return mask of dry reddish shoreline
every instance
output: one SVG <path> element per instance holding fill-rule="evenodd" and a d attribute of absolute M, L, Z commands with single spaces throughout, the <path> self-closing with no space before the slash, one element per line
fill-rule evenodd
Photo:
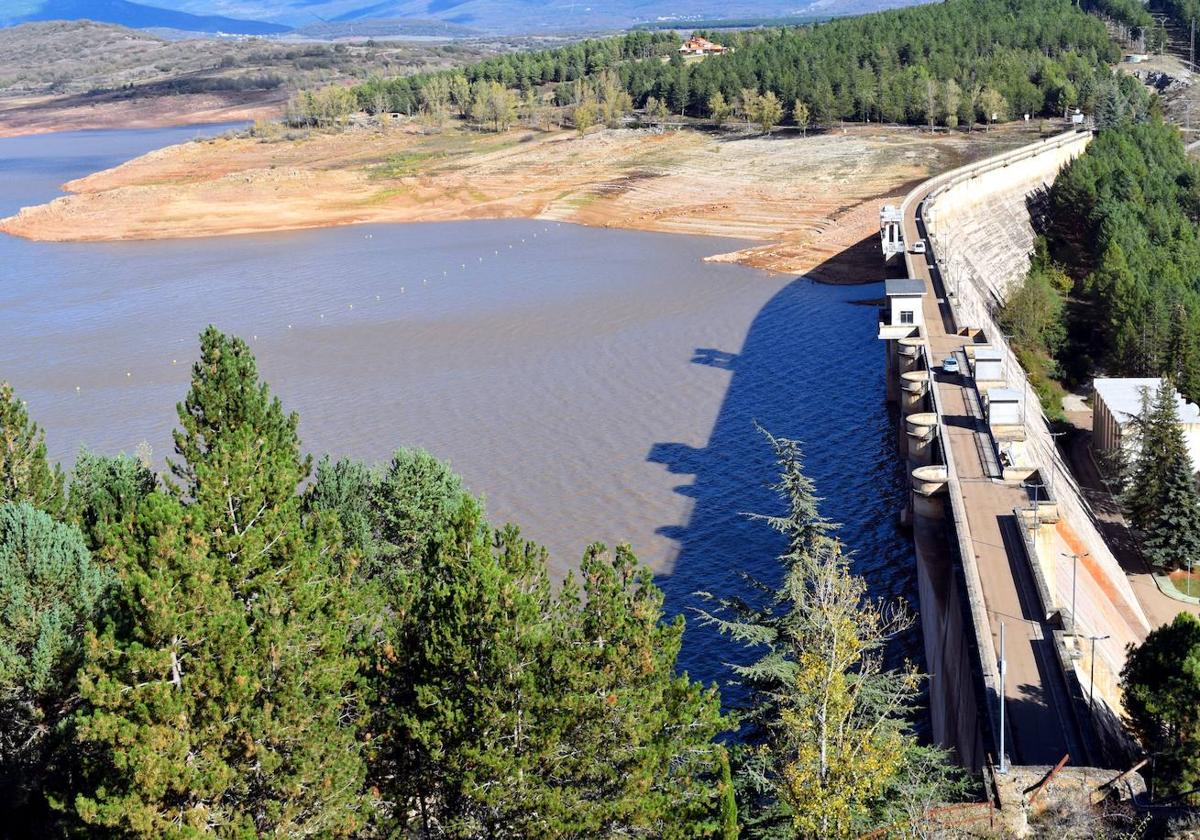
<path fill-rule="evenodd" d="M 742 238 L 765 243 L 733 254 L 712 257 L 776 271 L 807 274 L 828 282 L 860 282 L 878 279 L 881 267 L 872 245 L 879 204 L 897 200 L 917 180 L 1015 141 L 997 132 L 989 136 L 932 135 L 909 128 L 857 127 L 804 138 L 786 133 L 767 138 L 745 135 L 717 135 L 688 130 L 663 133 L 627 129 L 589 133 L 511 131 L 503 135 L 480 135 L 453 128 L 435 133 L 414 122 L 386 130 L 360 129 L 271 142 L 248 138 L 224 138 L 169 147 L 64 186 L 72 194 L 0 221 L 0 231 L 45 242 L 174 238 L 288 230 L 368 222 L 404 222 L 516 217 L 545 218 L 591 225 Z"/>
<path fill-rule="evenodd" d="M 143 129 L 231 122 L 245 122 L 276 117 L 282 109 L 278 92 L 255 94 L 183 94 L 129 98 L 117 95 L 97 96 L 0 98 L 0 138 L 70 131 L 105 129 Z"/>

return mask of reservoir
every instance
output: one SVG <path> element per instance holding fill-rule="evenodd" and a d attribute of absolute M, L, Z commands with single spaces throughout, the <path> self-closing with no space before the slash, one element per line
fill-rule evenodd
<path fill-rule="evenodd" d="M 556 575 L 567 572 L 590 541 L 627 542 L 654 571 L 673 614 L 699 604 L 694 592 L 729 593 L 746 572 L 774 582 L 781 543 L 769 527 L 746 514 L 783 512 L 769 486 L 776 475 L 770 448 L 755 426 L 804 442 L 807 469 L 874 596 L 916 599 L 912 544 L 896 520 L 906 491 L 886 402 L 875 307 L 853 302 L 882 296 L 881 284 L 838 288 L 703 259 L 743 245 L 729 240 L 578 227 L 541 221 L 506 220 L 406 225 L 375 225 L 209 239 L 95 244 L 32 243 L 0 235 L 0 379 L 10 380 L 46 433 L 51 456 L 69 463 L 81 447 L 112 454 L 148 441 L 158 462 L 169 456 L 176 404 L 185 396 L 199 331 L 210 322 L 249 341 L 274 392 L 301 417 L 300 434 L 309 451 L 382 462 L 397 446 L 423 447 L 449 462 L 484 500 L 492 522 L 517 521 L 527 537 L 549 546 Z M 123 132 L 87 132 L 0 140 L 0 217 L 56 196 L 60 183 L 199 133 L 187 128 Z M 733 654 L 692 619 L 680 663 L 696 677 L 716 679 Z M 909 638 L 899 652 L 918 659 L 919 640 Z"/>

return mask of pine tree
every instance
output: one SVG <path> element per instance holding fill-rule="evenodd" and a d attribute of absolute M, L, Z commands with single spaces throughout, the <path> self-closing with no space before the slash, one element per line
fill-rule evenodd
<path fill-rule="evenodd" d="M 1146 751 L 1155 756 L 1154 772 L 1156 789 L 1159 794 L 1192 791 L 1200 784 L 1200 677 L 1200 622 L 1190 613 L 1179 613 L 1173 621 L 1152 631 L 1141 645 L 1131 649 L 1121 673 L 1123 703 L 1131 726 Z"/>
<path fill-rule="evenodd" d="M 1151 399 L 1148 389 L 1143 391 L 1141 409 L 1135 423 L 1138 440 L 1138 449 L 1132 465 L 1132 475 L 1125 499 L 1132 524 L 1144 532 L 1150 527 L 1162 502 L 1172 465 L 1170 459 L 1163 457 L 1171 448 L 1173 431 L 1178 429 L 1178 418 L 1172 388 L 1165 379 Z"/>
<path fill-rule="evenodd" d="M 388 614 L 397 617 L 385 630 L 373 677 L 376 741 L 371 773 L 391 811 L 391 830 L 405 830 L 406 816 L 414 814 L 414 828 L 462 838 L 499 836 L 559 838 L 629 834 L 684 836 L 699 824 L 716 827 L 718 758 L 712 739 L 723 727 L 717 696 L 673 671 L 682 635 L 682 622 L 662 622 L 662 595 L 626 548 L 611 554 L 592 546 L 580 565 L 581 586 L 571 576 L 555 596 L 547 574 L 545 550 L 523 540 L 513 526 L 494 533 L 482 520 L 479 505 L 468 496 L 415 571 L 388 578 Z"/>
<path fill-rule="evenodd" d="M 1172 388 L 1169 413 L 1164 410 L 1163 421 L 1170 420 L 1163 430 L 1162 448 L 1156 454 L 1162 461 L 1165 469 L 1159 495 L 1146 523 L 1145 549 L 1152 563 L 1163 569 L 1187 568 L 1200 557 L 1200 495 L 1197 491 L 1193 469 L 1175 409 L 1174 393 Z"/>
<path fill-rule="evenodd" d="M 64 476 L 59 466 L 48 463 L 43 430 L 30 419 L 24 403 L 17 398 L 9 384 L 0 382 L 0 501 L 24 501 L 55 516 L 62 514 Z"/>
<path fill-rule="evenodd" d="M 1200 556 L 1200 495 L 1196 487 L 1193 468 L 1179 421 L 1175 390 L 1170 380 L 1164 378 L 1151 404 L 1147 395 L 1143 395 L 1143 407 L 1136 424 L 1139 441 L 1139 448 L 1126 498 L 1132 523 L 1144 534 L 1144 547 L 1151 562 L 1163 569 L 1186 568 Z"/>
<path fill-rule="evenodd" d="M 1185 460 L 1174 459 L 1164 487 L 1161 508 L 1149 524 L 1145 541 L 1145 549 L 1152 563 L 1163 569 L 1186 569 L 1200 557 L 1200 502 L 1197 498 L 1194 476 Z"/>
<path fill-rule="evenodd" d="M 74 799 L 74 811 L 84 823 L 136 837 L 189 836 L 200 831 L 230 836 L 319 834 L 325 836 L 347 835 L 364 824 L 363 765 L 357 734 L 356 660 L 349 653 L 351 626 L 340 548 L 319 529 L 302 523 L 297 487 L 307 474 L 310 461 L 300 455 L 296 416 L 286 414 L 259 378 L 247 344 L 209 328 L 201 335 L 201 355 L 192 372 L 192 387 L 178 411 L 182 428 L 174 434 L 178 460 L 170 465 L 179 485 L 149 494 L 127 520 L 113 558 L 121 582 L 113 618 L 89 638 L 80 689 L 90 709 L 79 719 L 79 742 L 87 757 L 88 786 Z"/>
<path fill-rule="evenodd" d="M 58 792 L 69 717 L 78 703 L 77 675 L 81 659 L 84 628 L 101 606 L 111 578 L 93 562 L 77 529 L 57 522 L 25 502 L 0 502 L 0 817 L 6 833 L 15 836 L 45 832 L 52 822 L 46 796 Z"/>
<path fill-rule="evenodd" d="M 157 480 L 149 468 L 135 459 L 124 455 L 109 457 L 83 451 L 79 454 L 71 473 L 66 510 L 67 518 L 79 527 L 92 551 L 102 549 L 108 531 L 136 509 L 138 503 L 156 488 Z"/>
<path fill-rule="evenodd" d="M 767 649 L 752 663 L 734 668 L 737 676 L 750 693 L 744 719 L 750 724 L 748 743 L 740 757 L 742 812 L 753 814 L 745 826 L 754 837 L 854 837 L 873 827 L 908 824 L 926 806 L 948 797 L 958 788 L 943 753 L 919 745 L 908 724 L 920 690 L 920 676 L 910 667 L 895 671 L 884 669 L 881 650 L 887 641 L 908 627 L 911 619 L 901 606 L 873 602 L 867 596 L 865 582 L 850 573 L 848 560 L 829 533 L 832 526 L 820 516 L 813 485 L 803 472 L 798 443 L 769 436 L 782 472 L 776 488 L 790 509 L 785 517 L 761 517 L 787 539 L 787 550 L 780 558 L 785 580 L 774 590 L 752 579 L 753 588 L 766 594 L 766 603 L 759 607 L 736 600 L 719 601 L 714 611 L 701 612 L 705 620 L 753 650 Z"/>

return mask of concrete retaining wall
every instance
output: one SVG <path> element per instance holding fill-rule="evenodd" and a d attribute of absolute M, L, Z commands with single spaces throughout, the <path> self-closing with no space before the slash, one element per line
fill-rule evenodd
<path fill-rule="evenodd" d="M 1019 256 L 1009 251 L 993 261 L 987 258 L 990 245 L 1002 239 L 1032 244 L 1033 234 L 1025 199 L 1052 181 L 1063 165 L 1083 152 L 1091 138 L 1090 131 L 1063 135 L 940 176 L 923 208 L 927 221 L 931 221 L 931 239 L 941 270 L 956 292 L 950 304 L 957 325 L 982 328 L 990 344 L 1002 348 L 1006 361 L 1004 372 L 1008 386 L 1023 391 L 1026 400 L 1025 427 L 1027 457 L 1048 480 L 1065 522 L 1080 539 L 1101 574 L 1114 602 L 1148 629 L 1148 621 L 1124 573 L 1093 523 L 1090 511 L 1050 435 L 1048 421 L 1038 406 L 1038 400 L 994 319 L 1004 293 L 1023 278 L 1029 267 L 1029 250 Z M 1125 656 L 1123 645 L 1115 638 L 1097 648 L 1112 673 L 1119 672 Z M 1104 616 L 1087 614 L 1081 609 L 1078 619 L 1082 632 L 1104 632 Z M 983 645 L 985 673 L 995 669 L 994 658 L 987 662 L 991 645 Z M 1070 564 L 1070 559 L 1054 557 L 1049 562 Z"/>

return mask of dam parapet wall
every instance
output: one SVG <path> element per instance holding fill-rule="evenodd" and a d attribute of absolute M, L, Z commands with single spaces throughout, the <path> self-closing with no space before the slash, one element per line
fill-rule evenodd
<path fill-rule="evenodd" d="M 1028 272 L 1035 234 L 1030 209 L 1061 169 L 1086 149 L 1092 132 L 1070 132 L 941 176 L 921 208 L 943 283 L 949 293 L 947 303 L 958 327 L 980 331 L 988 346 L 1000 351 L 1003 386 L 1020 392 L 1023 403 L 1021 442 L 1012 450 L 1026 470 L 1036 470 L 1043 494 L 1055 501 L 1060 517 L 1049 533 L 1031 543 L 1037 549 L 1031 562 L 1045 572 L 1046 586 L 1038 593 L 1049 600 L 1044 609 L 1068 615 L 1071 634 L 1109 636 L 1096 644 L 1095 699 L 1108 705 L 1112 717 L 1120 717 L 1119 676 L 1128 644 L 1140 641 L 1149 630 L 1149 622 L 1125 574 L 1095 525 L 1095 517 L 1055 444 L 1047 416 L 996 319 L 1002 303 Z M 1090 684 L 1091 651 L 1075 652 L 1071 678 L 1086 664 Z M 1075 587 L 1085 588 L 1088 595 L 1069 605 Z"/>

